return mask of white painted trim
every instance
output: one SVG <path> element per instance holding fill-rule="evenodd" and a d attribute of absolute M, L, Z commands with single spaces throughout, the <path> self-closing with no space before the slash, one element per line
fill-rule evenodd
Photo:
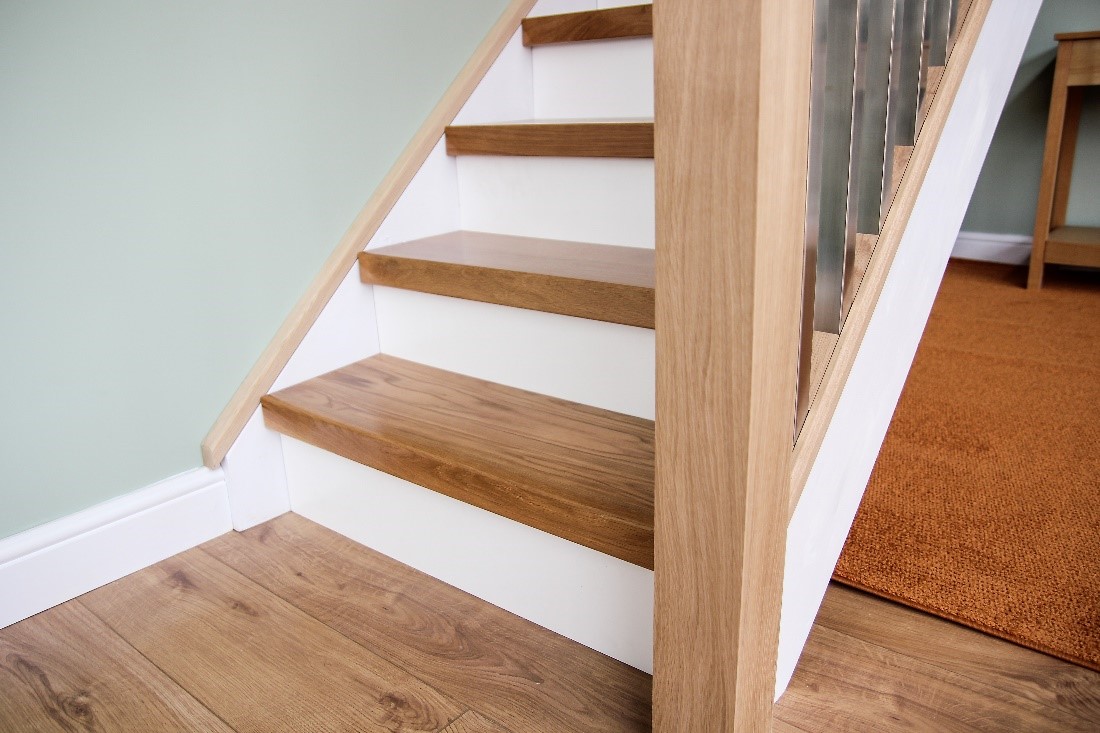
<path fill-rule="evenodd" d="M 223 471 L 200 468 L 161 481 L 145 488 L 10 537 L 0 541 L 0 629 L 223 534 L 232 528 Z"/>
<path fill-rule="evenodd" d="M 279 434 L 266 428 L 263 421 L 262 408 L 258 407 L 240 433 L 221 464 L 228 496 L 233 529 L 243 531 L 289 511 L 290 507 Z"/>
<path fill-rule="evenodd" d="M 1011 264 L 1025 264 L 1029 261 L 1032 244 L 1032 237 L 1027 235 L 974 232 L 961 231 L 956 241 L 951 256 L 955 258 Z"/>

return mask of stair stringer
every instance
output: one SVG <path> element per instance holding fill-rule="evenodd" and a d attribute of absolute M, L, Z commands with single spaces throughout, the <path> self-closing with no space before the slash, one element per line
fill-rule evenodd
<path fill-rule="evenodd" d="M 786 688 L 804 646 L 865 489 L 910 368 L 978 176 L 1041 0 L 993 0 L 962 79 L 882 288 L 805 483 L 788 528 L 776 696 Z M 860 290 L 875 289 L 865 277 Z M 971 12 L 984 1 L 975 0 Z"/>

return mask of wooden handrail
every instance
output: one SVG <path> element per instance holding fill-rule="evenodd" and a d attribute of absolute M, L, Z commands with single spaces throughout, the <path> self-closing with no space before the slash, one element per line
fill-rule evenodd
<path fill-rule="evenodd" d="M 369 241 L 443 135 L 444 128 L 451 123 L 508 41 L 516 32 L 537 0 L 512 0 L 417 132 L 337 245 L 306 292 L 294 307 L 220 415 L 202 442 L 203 463 L 211 469 L 218 466 L 280 373 L 342 281 L 356 262 L 356 257 Z"/>
<path fill-rule="evenodd" d="M 793 0 L 666 0 L 653 7 L 656 93 L 656 338 L 657 350 L 654 719 L 655 731 L 766 731 L 770 725 L 776 667 L 801 298 L 812 4 Z"/>

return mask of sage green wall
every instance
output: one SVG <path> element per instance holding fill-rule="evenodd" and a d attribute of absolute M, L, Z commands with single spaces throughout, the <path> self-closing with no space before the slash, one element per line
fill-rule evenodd
<path fill-rule="evenodd" d="M 1056 51 L 1055 33 L 1100 29 L 1100 0 L 1045 0 L 1025 51 L 963 224 L 963 230 L 970 231 L 1032 235 Z M 1090 88 L 1087 93 L 1082 119 L 1067 219 L 1070 224 L 1100 226 L 1100 88 Z"/>
<path fill-rule="evenodd" d="M 95 0 L 1 0 L 0 5 L 0 467 L 0 538 L 199 466 L 199 441 L 374 188 L 508 2 L 504 0 Z"/>

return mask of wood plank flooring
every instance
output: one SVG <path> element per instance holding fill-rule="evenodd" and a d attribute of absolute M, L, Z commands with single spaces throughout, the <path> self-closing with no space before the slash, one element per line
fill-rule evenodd
<path fill-rule="evenodd" d="M 441 731 L 445 733 L 522 733 L 544 731 L 649 731 L 650 677 L 428 577 L 291 513 L 243 533 L 232 533 L 0 631 L 0 731 Z M 831 587 L 791 686 L 776 708 L 776 733 L 935 731 L 1100 731 L 1100 674 L 840 586 Z"/>

